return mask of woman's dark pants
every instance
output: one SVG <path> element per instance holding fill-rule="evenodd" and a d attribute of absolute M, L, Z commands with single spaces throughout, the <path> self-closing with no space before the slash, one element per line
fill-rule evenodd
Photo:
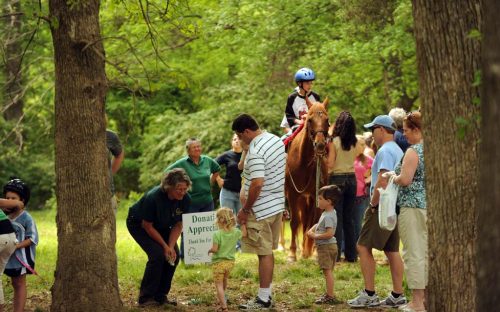
<path fill-rule="evenodd" d="M 334 174 L 329 177 L 329 185 L 336 185 L 340 187 L 342 192 L 342 196 L 339 202 L 334 206 L 337 214 L 337 227 L 335 233 L 339 252 L 338 255 L 338 261 L 340 258 L 341 252 L 340 252 L 343 239 L 345 243 L 344 250 L 345 259 L 350 262 L 355 262 L 357 259 L 356 243 L 353 218 L 353 212 L 356 195 L 356 179 L 354 173 L 350 174 Z"/>
<path fill-rule="evenodd" d="M 148 256 L 148 261 L 146 265 L 144 275 L 140 286 L 139 303 L 143 303 L 148 300 L 153 299 L 160 303 L 164 303 L 170 290 L 172 281 L 179 259 L 179 251 L 176 244 L 175 249 L 177 256 L 174 267 L 169 264 L 165 257 L 163 248 L 147 234 L 147 232 L 139 225 L 132 224 L 127 221 L 127 227 L 131 235 Z M 166 233 L 159 233 L 167 243 L 168 241 L 170 232 Z"/>

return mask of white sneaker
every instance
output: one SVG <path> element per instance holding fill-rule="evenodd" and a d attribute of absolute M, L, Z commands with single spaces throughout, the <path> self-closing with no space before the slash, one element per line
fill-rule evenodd
<path fill-rule="evenodd" d="M 375 294 L 371 296 L 368 295 L 365 290 L 361 290 L 356 298 L 347 301 L 347 304 L 351 307 L 355 308 L 372 307 L 379 306 L 380 304 L 379 298 L 377 294 Z"/>
<path fill-rule="evenodd" d="M 391 294 L 393 293 L 389 293 L 389 294 L 384 300 L 380 301 L 380 305 L 383 307 L 392 308 L 397 308 L 404 305 L 408 303 L 408 302 L 405 296 L 403 295 L 401 295 L 397 298 L 396 298 Z"/>

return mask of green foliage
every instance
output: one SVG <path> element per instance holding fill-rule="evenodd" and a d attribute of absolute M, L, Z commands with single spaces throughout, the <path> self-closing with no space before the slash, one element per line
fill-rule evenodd
<path fill-rule="evenodd" d="M 185 154 L 184 141 L 194 135 L 202 140 L 204 153 L 214 157 L 230 147 L 231 123 L 234 117 L 243 112 L 253 114 L 265 129 L 279 135 L 283 132 L 279 128 L 288 94 L 294 89 L 293 74 L 298 68 L 306 66 L 313 68 L 317 74 L 314 88 L 324 99 L 327 95 L 331 101 L 329 111 L 332 121 L 341 110 L 350 110 L 358 124 L 358 131 L 363 131 L 360 125 L 395 106 L 401 106 L 408 110 L 418 105 L 418 88 L 411 2 L 407 0 L 334 0 L 307 1 L 297 0 L 243 0 L 239 1 L 189 0 L 162 1 L 158 0 L 136 1 L 104 0 L 101 4 L 100 23 L 106 54 L 106 70 L 109 88 L 106 106 L 110 128 L 118 133 L 125 149 L 125 159 L 114 181 L 118 194 L 126 196 L 131 192 L 142 192 L 157 183 L 164 167 Z M 54 178 L 53 108 L 54 88 L 53 54 L 49 27 L 42 23 L 24 58 L 23 79 L 27 87 L 25 95 L 25 116 L 20 125 L 2 123 L 0 129 L 5 136 L 14 129 L 22 129 L 25 136 L 23 149 L 18 152 L 11 136 L 0 148 L 0 177 L 5 177 L 12 172 L 33 180 L 40 192 L 36 197 L 40 207 L 46 199 L 53 196 Z M 46 2 L 39 8 L 36 2 L 23 2 L 25 29 L 35 30 L 39 16 L 48 16 Z M 471 31 L 470 38 L 476 38 L 478 33 Z M 52 20 L 51 27 L 57 27 L 57 20 Z M 72 1 L 68 4 L 77 4 L 82 1 Z"/>

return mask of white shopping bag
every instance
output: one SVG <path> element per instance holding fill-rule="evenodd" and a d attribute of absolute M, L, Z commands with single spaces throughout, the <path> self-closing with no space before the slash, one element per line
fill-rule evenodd
<path fill-rule="evenodd" d="M 394 183 L 394 174 L 389 178 L 389 182 L 385 190 L 382 188 L 378 188 L 380 195 L 379 206 L 378 210 L 379 224 L 381 228 L 387 230 L 392 231 L 395 227 L 397 222 L 396 205 L 399 188 L 399 186 Z"/>

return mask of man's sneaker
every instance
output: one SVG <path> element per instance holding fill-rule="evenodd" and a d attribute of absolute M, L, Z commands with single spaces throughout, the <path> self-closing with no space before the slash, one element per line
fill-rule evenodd
<path fill-rule="evenodd" d="M 351 307 L 355 308 L 372 307 L 379 306 L 380 304 L 378 295 L 375 294 L 371 296 L 368 295 L 365 290 L 361 290 L 363 291 L 360 291 L 357 297 L 353 299 L 347 301 L 348 305 Z"/>
<path fill-rule="evenodd" d="M 242 310 L 266 310 L 272 307 L 272 302 L 271 297 L 268 302 L 266 302 L 262 300 L 257 296 L 255 299 L 251 300 L 244 304 L 239 305 L 239 309 Z"/>
<path fill-rule="evenodd" d="M 397 298 L 396 298 L 390 293 L 384 300 L 380 301 L 380 305 L 383 307 L 393 308 L 397 308 L 408 303 L 408 302 L 405 296 L 403 295 L 401 295 Z"/>

